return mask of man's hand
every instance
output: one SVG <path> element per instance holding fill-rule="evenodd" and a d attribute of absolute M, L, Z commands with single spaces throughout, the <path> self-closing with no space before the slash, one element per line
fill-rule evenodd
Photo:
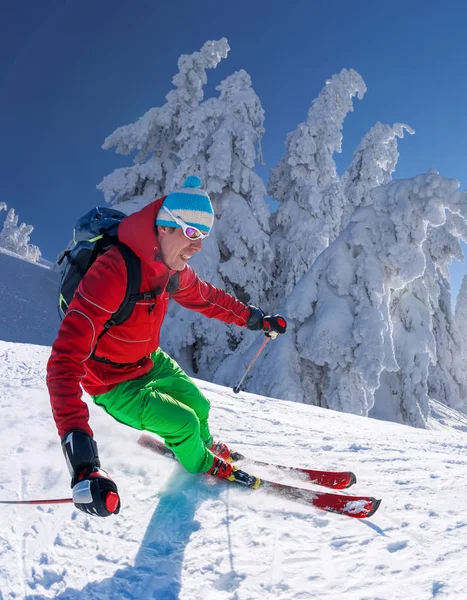
<path fill-rule="evenodd" d="M 106 472 L 93 467 L 91 470 L 84 471 L 79 478 L 79 481 L 72 487 L 72 496 L 75 506 L 82 511 L 96 516 L 107 517 L 113 514 L 118 514 L 120 507 L 120 499 L 118 494 L 118 490 L 116 485 Z"/>
<path fill-rule="evenodd" d="M 274 338 L 279 334 L 282 334 L 286 332 L 287 324 L 285 318 L 278 314 L 274 315 L 265 315 L 262 310 L 252 305 L 249 305 L 250 310 L 250 314 L 247 325 L 250 330 L 261 330 L 268 336 Z"/>
<path fill-rule="evenodd" d="M 62 440 L 62 448 L 72 480 L 71 484 L 73 501 L 76 507 L 84 512 L 98 516 L 105 517 L 118 513 L 120 508 L 120 501 L 117 486 L 105 471 L 100 470 L 100 462 L 98 454 L 97 444 L 89 434 L 80 430 L 75 430 L 66 434 Z"/>

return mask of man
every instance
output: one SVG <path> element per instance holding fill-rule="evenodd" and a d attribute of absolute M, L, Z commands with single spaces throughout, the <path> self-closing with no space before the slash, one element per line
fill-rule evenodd
<path fill-rule="evenodd" d="M 187 178 L 183 189 L 153 202 L 139 211 L 123 219 L 118 230 L 118 240 L 130 248 L 141 260 L 141 292 L 160 290 L 159 294 L 137 302 L 130 317 L 120 325 L 115 325 L 106 332 L 105 324 L 122 303 L 127 285 L 126 265 L 119 247 L 113 247 L 98 258 L 82 279 L 63 320 L 47 366 L 47 381 L 53 413 L 72 480 L 73 498 L 76 506 L 85 512 L 104 517 L 119 511 L 120 503 L 117 487 L 100 465 L 97 447 L 88 420 L 88 406 L 82 401 L 80 385 L 93 397 L 94 402 L 119 421 L 137 429 L 151 431 L 161 436 L 183 466 L 192 473 L 207 472 L 222 478 L 234 479 L 232 466 L 228 461 L 231 452 L 225 444 L 214 442 L 208 426 L 210 402 L 175 362 L 159 348 L 160 329 L 166 313 L 169 300 L 168 284 L 175 282 L 172 298 L 183 306 L 224 322 L 267 332 L 285 333 L 286 323 L 280 316 L 267 316 L 258 308 L 246 305 L 225 292 L 199 279 L 187 262 L 202 246 L 202 241 L 209 233 L 214 221 L 214 213 L 208 194 L 202 190 L 199 177 Z"/>

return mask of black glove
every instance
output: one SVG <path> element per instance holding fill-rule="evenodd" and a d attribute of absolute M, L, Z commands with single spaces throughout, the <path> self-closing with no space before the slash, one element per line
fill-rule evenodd
<path fill-rule="evenodd" d="M 247 324 L 248 329 L 253 330 L 262 330 L 268 336 L 273 338 L 280 334 L 286 333 L 287 323 L 285 318 L 278 314 L 274 315 L 265 315 L 262 310 L 252 305 L 249 305 L 250 313 Z"/>
<path fill-rule="evenodd" d="M 74 430 L 65 435 L 62 441 L 62 447 L 72 479 L 71 484 L 73 501 L 76 507 L 86 513 L 104 517 L 119 513 L 120 501 L 117 486 L 105 471 L 100 470 L 100 462 L 96 443 L 89 434 L 80 430 Z"/>
<path fill-rule="evenodd" d="M 72 487 L 72 495 L 73 501 L 76 507 L 86 513 L 102 517 L 107 517 L 113 514 L 118 514 L 120 509 L 120 501 L 117 486 L 105 471 L 100 470 L 94 467 L 82 472 L 77 483 Z"/>

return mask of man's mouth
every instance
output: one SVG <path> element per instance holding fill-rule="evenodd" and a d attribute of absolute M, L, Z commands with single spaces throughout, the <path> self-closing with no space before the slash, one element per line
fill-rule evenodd
<path fill-rule="evenodd" d="M 184 253 L 180 253 L 180 255 L 184 260 L 188 260 L 192 257 L 191 256 L 183 254 Z"/>

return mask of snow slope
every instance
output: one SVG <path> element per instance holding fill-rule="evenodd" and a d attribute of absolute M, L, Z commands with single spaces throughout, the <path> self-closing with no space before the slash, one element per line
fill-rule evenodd
<path fill-rule="evenodd" d="M 0 596 L 3 600 L 56 598 L 63 599 L 254 600 L 261 599 L 290 600 L 316 599 L 377 600 L 467 599 L 465 568 L 467 510 L 465 475 L 467 460 L 467 420 L 446 407 L 434 406 L 438 421 L 432 421 L 433 430 L 422 430 L 244 393 L 235 395 L 230 389 L 199 381 L 212 402 L 212 429 L 219 437 L 246 454 L 285 463 L 354 470 L 359 480 L 353 491 L 384 498 L 380 510 L 368 521 L 359 521 L 324 512 L 202 476 L 186 474 L 180 466 L 137 445 L 138 432 L 121 425 L 90 403 L 91 421 L 104 466 L 119 484 L 123 506 L 120 515 L 106 519 L 89 517 L 69 506 L 0 506 Z M 50 411 L 45 382 L 45 365 L 51 348 L 0 341 L 0 500 L 69 496 L 69 479 Z M 271 468 L 261 472 L 273 477 Z"/>
<path fill-rule="evenodd" d="M 59 319 L 57 309 L 58 299 L 59 275 L 44 263 L 34 263 L 0 247 L 0 339 L 15 342 L 23 342 L 44 345 L 51 345 L 55 338 L 59 324 Z"/>

